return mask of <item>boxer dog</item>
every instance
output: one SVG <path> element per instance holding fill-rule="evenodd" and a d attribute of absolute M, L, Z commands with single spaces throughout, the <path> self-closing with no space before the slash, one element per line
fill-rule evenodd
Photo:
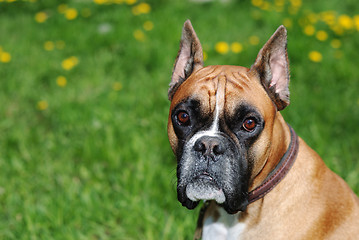
<path fill-rule="evenodd" d="M 168 134 L 171 147 L 177 158 L 177 186 L 178 200 L 189 209 L 194 209 L 201 200 L 205 201 L 197 225 L 195 239 L 215 240 L 230 239 L 336 239 L 359 239 L 359 199 L 341 178 L 326 167 L 322 160 L 295 132 L 285 121 L 279 111 L 289 105 L 289 64 L 287 54 L 287 32 L 284 26 L 280 26 L 259 52 L 254 64 L 249 68 L 224 65 L 203 67 L 203 54 L 200 42 L 189 20 L 184 25 L 178 54 L 174 67 L 168 95 L 171 102 L 168 123 Z"/>

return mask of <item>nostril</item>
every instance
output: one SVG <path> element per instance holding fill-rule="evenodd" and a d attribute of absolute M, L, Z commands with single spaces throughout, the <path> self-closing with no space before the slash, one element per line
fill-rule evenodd
<path fill-rule="evenodd" d="M 218 144 L 218 145 L 213 146 L 213 153 L 216 155 L 220 155 L 224 153 L 225 151 L 225 149 L 223 145 L 222 144 Z"/>
<path fill-rule="evenodd" d="M 205 153 L 206 149 L 206 148 L 205 144 L 201 141 L 197 141 L 194 146 L 194 150 L 198 152 Z"/>

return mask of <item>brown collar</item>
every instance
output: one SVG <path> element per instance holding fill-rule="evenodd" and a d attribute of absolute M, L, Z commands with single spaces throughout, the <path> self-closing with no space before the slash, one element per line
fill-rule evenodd
<path fill-rule="evenodd" d="M 254 202 L 262 198 L 269 192 L 284 178 L 291 168 L 296 158 L 298 151 L 299 145 L 298 140 L 298 136 L 290 125 L 288 125 L 291 135 L 291 141 L 289 146 L 286 152 L 280 161 L 263 182 L 262 184 L 253 190 L 248 194 L 248 200 L 249 204 Z"/>

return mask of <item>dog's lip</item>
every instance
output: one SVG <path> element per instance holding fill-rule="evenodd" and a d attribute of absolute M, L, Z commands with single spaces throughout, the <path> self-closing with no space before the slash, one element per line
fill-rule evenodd
<path fill-rule="evenodd" d="M 207 172 L 205 171 L 201 173 L 196 176 L 195 179 L 201 179 L 210 181 L 214 181 L 213 177 Z"/>

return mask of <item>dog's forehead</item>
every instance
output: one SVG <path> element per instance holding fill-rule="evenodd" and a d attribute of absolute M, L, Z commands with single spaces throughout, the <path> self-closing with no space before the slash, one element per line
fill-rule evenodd
<path fill-rule="evenodd" d="M 184 99 L 192 98 L 199 99 L 201 102 L 202 108 L 209 112 L 213 112 L 216 106 L 222 106 L 221 110 L 234 111 L 240 103 L 244 101 L 247 103 L 257 106 L 263 106 L 263 111 L 265 111 L 266 107 L 273 105 L 259 81 L 255 76 L 250 76 L 248 68 L 239 66 L 219 65 L 205 67 L 192 74 L 178 89 L 174 97 L 171 105 L 171 109 Z M 260 97 L 261 95 L 265 97 Z"/>

